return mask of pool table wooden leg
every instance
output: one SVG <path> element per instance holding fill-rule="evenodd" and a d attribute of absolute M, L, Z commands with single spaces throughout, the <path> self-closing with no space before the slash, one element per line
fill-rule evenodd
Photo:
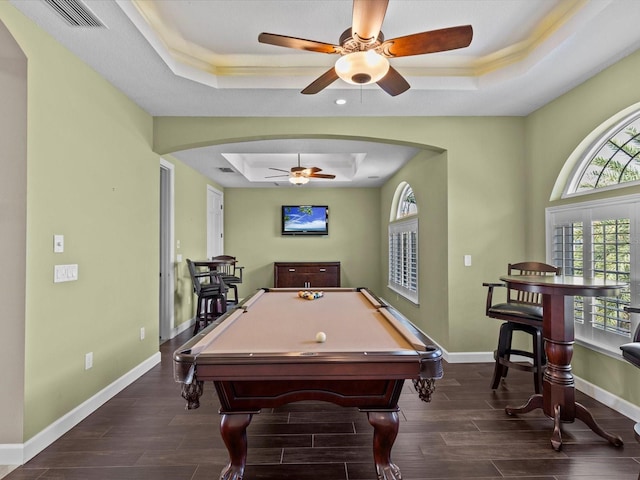
<path fill-rule="evenodd" d="M 367 411 L 369 423 L 374 427 L 373 446 L 373 452 L 377 475 L 378 480 L 401 480 L 401 474 L 399 468 L 391 462 L 390 454 L 399 429 L 399 423 L 398 410 L 393 411 Z"/>
<path fill-rule="evenodd" d="M 221 435 L 229 453 L 230 459 L 229 464 L 221 471 L 220 480 L 242 480 L 246 463 L 247 451 L 247 441 L 246 428 L 250 424 L 252 417 L 252 413 L 222 413 L 220 425 Z"/>

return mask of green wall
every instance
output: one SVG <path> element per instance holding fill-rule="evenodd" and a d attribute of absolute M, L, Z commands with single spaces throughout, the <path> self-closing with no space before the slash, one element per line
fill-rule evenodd
<path fill-rule="evenodd" d="M 212 182 L 190 167 L 185 165 L 170 155 L 162 157 L 174 165 L 175 185 L 175 197 L 174 202 L 175 214 L 174 224 L 175 234 L 174 253 L 183 257 L 181 262 L 176 261 L 174 267 L 175 290 L 174 301 L 174 327 L 177 328 L 193 319 L 195 312 L 195 300 L 191 278 L 186 263 L 186 259 L 199 260 L 206 259 L 207 249 L 207 230 L 206 226 L 207 212 L 207 185 L 221 192 L 225 190 L 217 184 Z"/>
<path fill-rule="evenodd" d="M 418 235 L 419 291 L 419 306 L 387 288 L 385 281 L 380 294 L 402 311 L 409 319 L 442 344 L 450 344 L 448 313 L 448 222 L 447 153 L 424 150 L 409 162 L 388 181 L 382 189 L 380 213 L 381 225 L 387 226 L 392 216 L 392 206 L 397 188 L 403 182 L 409 183 L 412 187 L 418 205 L 419 227 Z M 382 264 L 382 279 L 388 278 L 388 262 L 384 261 L 388 256 L 388 228 L 381 228 L 379 232 L 381 240 L 381 249 L 379 254 Z"/>
<path fill-rule="evenodd" d="M 4 3 L 0 5 L 2 17 L 28 57 L 27 208 L 25 411 L 24 436 L 26 440 L 157 352 L 158 321 L 157 282 L 158 248 L 158 156 L 151 151 L 152 119 L 106 81 Z M 79 281 L 53 284 L 55 264 L 79 264 Z M 65 253 L 53 254 L 53 234 L 65 235 Z M 84 370 L 84 356 L 93 351 L 94 367 Z M 141 326 L 147 330 L 146 341 L 138 340 Z"/>
<path fill-rule="evenodd" d="M 247 296 L 260 287 L 273 287 L 273 261 L 341 261 L 341 285 L 348 287 L 369 287 L 379 293 L 381 273 L 379 256 L 380 246 L 379 188 L 309 188 L 292 186 L 275 189 L 255 188 L 226 189 L 225 194 L 225 253 L 235 256 L 244 267 L 244 281 L 239 288 L 239 296 Z M 320 237 L 281 236 L 281 205 L 312 204 L 329 206 L 329 235 Z"/>
<path fill-rule="evenodd" d="M 25 299 L 24 328 L 24 386 L 1 375 L 2 390 L 16 388 L 24 391 L 24 417 L 21 435 L 26 441 L 144 362 L 158 360 L 159 155 L 152 151 L 153 119 L 101 77 L 43 32 L 7 2 L 0 2 L 0 18 L 28 58 L 27 69 L 26 198 L 14 195 L 17 208 L 26 207 L 26 246 L 12 250 L 15 255 L 25 251 L 17 263 L 26 264 L 26 282 L 21 283 Z M 205 254 L 205 241 L 199 209 L 205 209 L 206 179 L 176 162 L 177 231 L 188 244 L 187 250 L 199 256 Z M 53 283 L 54 264 L 79 264 L 79 280 L 74 282 Z M 53 253 L 53 234 L 65 236 L 65 253 Z M 3 411 L 0 415 L 0 424 L 9 425 L 7 419 L 23 419 L 19 411 Z M 85 355 L 93 351 L 93 368 L 84 370 Z M 190 197 L 193 184 L 204 191 L 201 196 Z M 6 439 L 0 428 L 0 443 L 15 443 L 15 438 Z M 140 340 L 140 328 L 146 329 L 146 339 Z M 194 218 L 190 223 L 186 212 L 193 212 Z M 22 272 L 15 272 L 14 280 L 21 278 Z M 2 262 L 8 270 L 14 264 Z"/>
<path fill-rule="evenodd" d="M 555 182 L 567 161 L 580 142 L 601 124 L 617 113 L 640 101 L 640 89 L 636 86 L 640 69 L 640 52 L 636 52 L 526 118 L 526 169 L 529 185 L 527 199 L 527 255 L 544 258 L 545 252 L 545 207 L 640 192 L 638 186 L 565 200 L 551 197 Z M 637 380 L 638 371 L 620 359 L 601 354 L 577 345 L 573 356 L 573 370 L 576 375 L 602 388 L 635 404 L 640 406 L 640 384 Z"/>
<path fill-rule="evenodd" d="M 0 322 L 2 329 L 0 336 L 0 363 L 7 366 L 0 377 L 0 444 L 13 444 L 22 442 L 24 413 L 25 303 L 26 257 L 27 135 L 27 58 L 4 25 L 0 21 L 0 50 L 2 54 L 0 81 L 0 229 L 0 264 L 6 274 L 0 278 Z"/>

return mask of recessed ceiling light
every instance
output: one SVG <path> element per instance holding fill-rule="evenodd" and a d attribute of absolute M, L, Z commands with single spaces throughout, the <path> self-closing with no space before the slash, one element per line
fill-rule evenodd
<path fill-rule="evenodd" d="M 343 105 L 347 103 L 346 100 L 347 99 L 336 99 L 335 102 L 337 105 Z"/>

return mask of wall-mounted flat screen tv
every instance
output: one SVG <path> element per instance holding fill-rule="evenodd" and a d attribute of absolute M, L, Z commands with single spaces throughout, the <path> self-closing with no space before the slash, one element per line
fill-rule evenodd
<path fill-rule="evenodd" d="M 328 206 L 308 205 L 283 205 L 281 217 L 282 219 L 282 235 L 328 235 Z"/>

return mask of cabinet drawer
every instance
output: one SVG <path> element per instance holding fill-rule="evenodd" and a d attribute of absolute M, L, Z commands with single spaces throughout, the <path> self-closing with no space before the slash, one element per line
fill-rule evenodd
<path fill-rule="evenodd" d="M 327 287 L 340 287 L 340 266 L 339 262 L 274 262 L 274 287 L 316 288 Z"/>
<path fill-rule="evenodd" d="M 294 266 L 282 267 L 281 268 L 288 273 L 307 274 L 318 274 L 327 273 L 334 274 L 338 272 L 338 268 L 335 266 L 303 266 L 299 267 Z"/>

